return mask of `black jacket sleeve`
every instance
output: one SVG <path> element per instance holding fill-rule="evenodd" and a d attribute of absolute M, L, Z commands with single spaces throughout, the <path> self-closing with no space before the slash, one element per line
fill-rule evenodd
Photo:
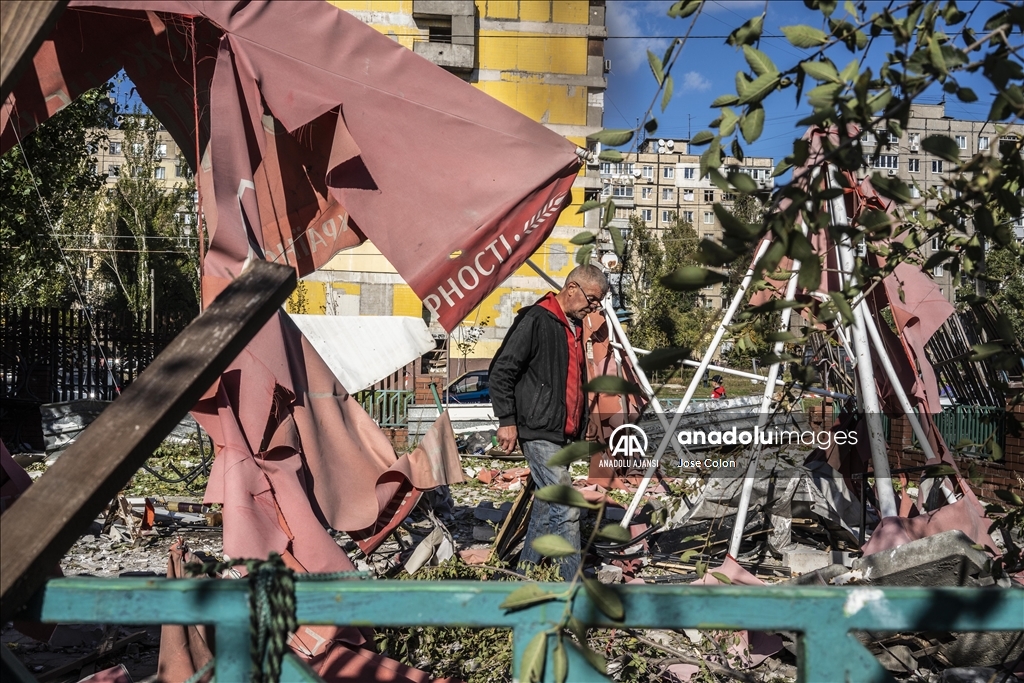
<path fill-rule="evenodd" d="M 499 420 L 499 426 L 516 426 L 516 411 L 515 388 L 533 357 L 534 339 L 537 316 L 524 312 L 519 316 L 510 329 L 490 366 L 489 379 L 489 388 L 492 405 L 495 415 Z"/>

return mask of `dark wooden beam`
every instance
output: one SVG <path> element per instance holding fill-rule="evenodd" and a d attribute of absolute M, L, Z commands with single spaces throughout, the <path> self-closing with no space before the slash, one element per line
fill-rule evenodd
<path fill-rule="evenodd" d="M 127 483 L 165 437 L 280 307 L 297 283 L 294 268 L 256 261 L 165 349 L 134 383 L 95 420 L 45 473 L 0 518 L 0 619 L 6 623 L 45 581 L 49 573 L 104 507 Z"/>
<path fill-rule="evenodd" d="M 67 0 L 3 0 L 0 4 L 0 101 L 5 101 L 32 60 L 42 42 L 48 37 L 67 4 Z"/>

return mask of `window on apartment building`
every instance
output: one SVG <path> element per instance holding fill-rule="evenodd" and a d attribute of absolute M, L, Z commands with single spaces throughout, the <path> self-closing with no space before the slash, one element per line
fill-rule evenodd
<path fill-rule="evenodd" d="M 873 158 L 873 167 L 881 169 L 894 169 L 898 168 L 898 155 L 878 155 Z"/>
<path fill-rule="evenodd" d="M 920 134 L 916 133 L 911 133 L 908 137 L 908 141 L 909 147 L 913 150 L 919 149 Z"/>
<path fill-rule="evenodd" d="M 641 199 L 651 199 L 653 195 L 653 187 L 641 187 Z"/>
<path fill-rule="evenodd" d="M 692 202 L 695 198 L 695 194 L 693 189 L 684 189 L 682 192 L 682 200 Z"/>
<path fill-rule="evenodd" d="M 612 197 L 634 197 L 634 189 L 632 185 L 612 185 L 612 189 L 611 193 Z"/>
<path fill-rule="evenodd" d="M 931 169 L 932 173 L 943 173 L 943 162 L 940 160 L 932 160 L 931 165 Z"/>
<path fill-rule="evenodd" d="M 942 277 L 944 269 L 942 265 L 933 266 L 932 273 L 934 277 Z"/>
<path fill-rule="evenodd" d="M 140 166 L 134 166 L 131 170 L 132 177 L 142 177 L 144 169 Z"/>
<path fill-rule="evenodd" d="M 167 157 L 167 143 L 160 143 L 156 145 L 155 156 L 161 158 Z"/>
<path fill-rule="evenodd" d="M 120 155 L 122 152 L 122 143 L 118 142 L 110 141 L 108 149 L 109 154 L 116 155 Z"/>
<path fill-rule="evenodd" d="M 132 143 L 132 153 L 137 155 L 143 153 L 144 149 L 144 145 L 141 143 Z"/>
<path fill-rule="evenodd" d="M 978 147 L 979 151 L 985 151 L 989 150 L 989 138 L 986 136 L 979 136 L 978 141 Z"/>
<path fill-rule="evenodd" d="M 722 199 L 723 202 L 733 202 L 737 199 L 735 193 L 727 193 L 723 192 Z"/>
<path fill-rule="evenodd" d="M 662 188 L 661 199 L 664 201 L 674 201 L 674 188 Z"/>
<path fill-rule="evenodd" d="M 931 240 L 931 252 L 935 252 L 940 250 L 940 241 L 938 237 L 932 237 Z"/>
<path fill-rule="evenodd" d="M 108 164 L 108 175 L 114 177 L 119 177 L 121 168 L 119 164 Z"/>
<path fill-rule="evenodd" d="M 154 170 L 154 175 L 155 179 L 162 180 L 166 178 L 166 171 L 165 167 L 161 166 L 157 166 Z"/>
<path fill-rule="evenodd" d="M 683 179 L 689 180 L 693 180 L 695 177 L 696 169 L 692 168 L 683 168 Z"/>
<path fill-rule="evenodd" d="M 640 209 L 640 217 L 646 222 L 652 221 L 653 215 L 653 209 Z"/>
<path fill-rule="evenodd" d="M 702 238 L 711 241 L 713 241 L 714 237 L 714 233 L 706 232 L 702 234 Z"/>
<path fill-rule="evenodd" d="M 601 162 L 600 167 L 600 175 L 611 175 L 611 162 Z"/>
<path fill-rule="evenodd" d="M 663 223 L 667 223 L 672 221 L 675 216 L 675 212 L 668 210 L 663 210 L 661 214 L 661 219 Z"/>
<path fill-rule="evenodd" d="M 646 165 L 642 167 L 642 177 L 649 180 L 653 178 L 653 170 L 654 172 L 653 166 Z"/>
<path fill-rule="evenodd" d="M 682 219 L 684 222 L 692 224 L 693 222 L 693 211 L 682 211 L 681 214 Z"/>
<path fill-rule="evenodd" d="M 629 215 L 634 211 L 630 208 L 626 207 L 616 207 L 615 214 L 615 219 L 628 219 Z"/>
<path fill-rule="evenodd" d="M 703 192 L 704 201 L 710 203 L 714 202 L 714 190 L 706 189 Z"/>
<path fill-rule="evenodd" d="M 959 149 L 963 150 L 967 149 L 967 145 L 966 136 L 958 135 L 955 137 L 957 145 Z"/>
<path fill-rule="evenodd" d="M 175 177 L 185 177 L 185 166 L 182 162 L 175 165 Z"/>
<path fill-rule="evenodd" d="M 908 172 L 919 172 L 920 168 L 920 158 L 909 158 L 908 161 Z"/>
<path fill-rule="evenodd" d="M 704 224 L 710 225 L 714 224 L 714 216 L 713 212 L 707 211 L 703 213 L 703 220 Z"/>
<path fill-rule="evenodd" d="M 911 197 L 914 198 L 920 198 L 920 190 L 916 185 L 912 185 L 910 188 Z"/>
<path fill-rule="evenodd" d="M 670 166 L 665 166 L 662 170 L 662 177 L 665 179 L 674 179 L 674 167 Z"/>
<path fill-rule="evenodd" d="M 912 210 L 911 211 L 911 217 L 915 219 L 919 218 L 919 210 L 915 209 L 914 209 Z"/>
<path fill-rule="evenodd" d="M 876 136 L 872 133 L 865 133 L 862 138 L 863 144 L 873 145 L 877 143 Z"/>

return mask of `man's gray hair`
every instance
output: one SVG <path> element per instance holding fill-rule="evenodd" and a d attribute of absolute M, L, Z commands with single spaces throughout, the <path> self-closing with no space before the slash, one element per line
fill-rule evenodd
<path fill-rule="evenodd" d="M 608 293 L 610 285 L 606 276 L 600 268 L 591 264 L 585 264 L 576 267 L 568 275 L 565 282 L 566 285 L 571 282 L 576 282 L 581 285 L 588 285 L 601 287 L 602 297 Z"/>

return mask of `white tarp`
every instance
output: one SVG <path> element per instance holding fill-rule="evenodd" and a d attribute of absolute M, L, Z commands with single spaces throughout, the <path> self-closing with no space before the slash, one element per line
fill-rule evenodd
<path fill-rule="evenodd" d="M 435 348 L 435 342 L 422 319 L 402 316 L 357 316 L 291 315 L 292 319 L 343 385 L 351 393 L 362 390 L 381 380 Z"/>

